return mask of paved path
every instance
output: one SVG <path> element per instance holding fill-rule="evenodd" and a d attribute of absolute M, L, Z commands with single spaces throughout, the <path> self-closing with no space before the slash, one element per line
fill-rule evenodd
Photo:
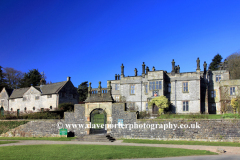
<path fill-rule="evenodd" d="M 122 140 L 118 140 L 114 142 L 94 142 L 74 141 L 57 141 L 37 140 L 16 140 L 20 142 L 17 143 L 1 144 L 0 147 L 7 146 L 27 145 L 31 145 L 50 144 L 75 144 L 90 145 L 88 144 L 97 145 L 112 145 L 131 146 L 139 146 L 158 147 L 177 148 L 189 149 L 200 150 L 206 150 L 214 152 L 216 152 L 219 147 L 223 149 L 227 152 L 225 153 L 220 153 L 219 155 L 213 156 L 194 156 L 170 158 L 151 158 L 151 160 L 168 160 L 172 159 L 181 160 L 207 160 L 205 159 L 212 160 L 219 160 L 223 159 L 234 160 L 239 160 L 240 158 L 240 147 L 236 147 L 218 146 L 212 146 L 192 145 L 182 145 L 162 144 L 151 144 L 131 143 L 122 143 Z"/>

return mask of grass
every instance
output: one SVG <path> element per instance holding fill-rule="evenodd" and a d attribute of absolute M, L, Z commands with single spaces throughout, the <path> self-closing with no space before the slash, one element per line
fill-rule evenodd
<path fill-rule="evenodd" d="M 171 157 L 179 156 L 202 155 L 216 155 L 218 154 L 209 151 L 201 150 L 193 150 L 174 148 L 165 148 L 153 147 L 131 146 L 115 146 L 93 145 L 31 145 L 27 146 L 11 146 L 1 147 L 0 154 L 2 159 L 19 159 L 17 160 L 25 159 L 23 160 L 32 159 L 90 159 L 106 159 L 141 158 L 150 158 Z"/>
<path fill-rule="evenodd" d="M 213 142 L 197 141 L 175 141 L 171 140 L 167 141 L 161 140 L 153 140 L 137 139 L 123 139 L 123 142 L 126 143 L 137 143 L 154 144 L 168 144 L 185 145 L 197 145 L 214 146 L 229 146 L 240 147 L 240 143 L 236 142 Z"/>
<path fill-rule="evenodd" d="M 70 140 L 77 138 L 75 137 L 67 137 L 69 138 L 65 137 L 0 137 L 0 140 L 42 140 L 57 141 L 72 141 Z"/>
<path fill-rule="evenodd" d="M 10 130 L 11 129 L 15 128 L 28 122 L 29 121 L 0 121 L 0 134 L 4 133 Z"/>
<path fill-rule="evenodd" d="M 158 119 L 240 119 L 240 115 L 239 114 L 235 114 L 229 113 L 227 114 L 218 115 L 214 114 L 191 114 L 187 115 L 177 114 L 164 114 L 158 117 Z"/>
<path fill-rule="evenodd" d="M 0 141 L 0 145 L 3 144 L 13 143 L 17 143 L 19 141 Z"/>

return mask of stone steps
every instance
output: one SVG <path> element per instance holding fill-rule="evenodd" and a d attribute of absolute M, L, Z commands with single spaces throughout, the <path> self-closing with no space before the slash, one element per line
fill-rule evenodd
<path fill-rule="evenodd" d="M 117 140 L 109 135 L 103 134 L 95 134 L 91 135 L 87 135 L 79 137 L 78 137 L 72 141 L 79 141 L 94 142 L 115 142 L 113 141 Z"/>

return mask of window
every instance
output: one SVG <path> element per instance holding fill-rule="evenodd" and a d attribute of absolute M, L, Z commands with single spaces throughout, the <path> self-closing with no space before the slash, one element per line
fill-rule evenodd
<path fill-rule="evenodd" d="M 183 92 L 188 92 L 189 91 L 188 88 L 188 82 L 183 82 Z"/>
<path fill-rule="evenodd" d="M 134 94 L 135 94 L 135 85 L 130 85 L 131 92 L 129 93 Z"/>
<path fill-rule="evenodd" d="M 149 84 L 145 83 L 145 94 L 149 93 L 148 92 L 148 85 Z"/>
<path fill-rule="evenodd" d="M 149 90 L 155 90 L 156 89 L 157 90 L 162 89 L 162 81 L 151 81 L 153 82 L 149 82 Z"/>
<path fill-rule="evenodd" d="M 235 87 L 230 87 L 230 95 L 235 95 Z"/>
<path fill-rule="evenodd" d="M 44 110 L 44 108 L 41 108 L 41 112 L 45 111 Z"/>
<path fill-rule="evenodd" d="M 148 111 L 148 103 L 146 103 L 146 111 Z"/>
<path fill-rule="evenodd" d="M 119 96 L 115 96 L 116 102 L 119 102 Z"/>
<path fill-rule="evenodd" d="M 168 86 L 168 91 L 170 94 L 171 90 L 171 83 L 169 83 Z"/>
<path fill-rule="evenodd" d="M 220 82 L 221 78 L 221 75 L 216 75 L 216 82 Z"/>
<path fill-rule="evenodd" d="M 13 111 L 13 108 L 11 108 L 11 111 Z"/>
<path fill-rule="evenodd" d="M 50 106 L 50 109 L 52 109 L 52 106 Z"/>
<path fill-rule="evenodd" d="M 158 96 L 158 91 L 153 91 L 153 95 L 154 97 Z"/>
<path fill-rule="evenodd" d="M 119 90 L 119 88 L 120 84 L 115 84 L 115 90 Z"/>
<path fill-rule="evenodd" d="M 189 111 L 189 102 L 187 101 L 183 101 L 183 111 Z"/>
<path fill-rule="evenodd" d="M 215 98 L 216 96 L 216 91 L 214 90 L 215 91 L 211 91 L 211 98 Z"/>
<path fill-rule="evenodd" d="M 35 96 L 35 100 L 39 100 L 39 96 Z"/>
<path fill-rule="evenodd" d="M 52 95 L 47 95 L 47 98 L 52 98 Z"/>
<path fill-rule="evenodd" d="M 23 101 L 26 101 L 27 98 L 25 97 L 23 97 Z"/>
<path fill-rule="evenodd" d="M 33 107 L 33 112 L 35 109 L 35 107 Z"/>
<path fill-rule="evenodd" d="M 27 110 L 26 106 L 24 109 L 25 113 Z"/>

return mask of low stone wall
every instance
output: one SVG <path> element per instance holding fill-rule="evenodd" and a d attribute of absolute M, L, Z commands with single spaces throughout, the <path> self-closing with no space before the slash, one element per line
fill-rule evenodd
<path fill-rule="evenodd" d="M 113 129 L 111 135 L 117 138 L 133 138 L 142 139 L 149 138 L 147 139 L 170 140 L 193 140 L 216 141 L 236 141 L 240 142 L 240 120 L 138 120 L 132 127 L 130 131 L 129 127 L 122 129 L 124 128 Z"/>

